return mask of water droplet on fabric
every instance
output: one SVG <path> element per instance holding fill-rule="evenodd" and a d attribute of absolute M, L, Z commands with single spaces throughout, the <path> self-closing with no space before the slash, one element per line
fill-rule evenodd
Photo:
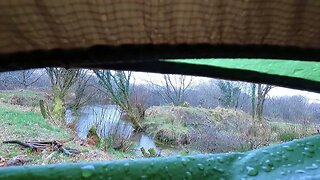
<path fill-rule="evenodd" d="M 318 168 L 318 164 L 317 166 L 314 162 L 311 166 L 307 166 L 306 169 L 309 170 L 313 170 Z"/>
<path fill-rule="evenodd" d="M 307 142 L 306 145 L 309 146 L 313 146 L 315 145 L 311 142 Z"/>
<path fill-rule="evenodd" d="M 302 174 L 307 172 L 303 170 L 296 170 L 295 173 Z"/>
<path fill-rule="evenodd" d="M 186 174 L 186 175 L 189 180 L 192 176 L 191 172 L 187 171 Z"/>
<path fill-rule="evenodd" d="M 88 165 L 81 167 L 82 176 L 86 178 L 89 177 L 91 177 L 93 174 L 95 170 L 94 166 L 92 165 Z"/>
<path fill-rule="evenodd" d="M 246 167 L 247 171 L 247 174 L 250 176 L 257 176 L 258 174 L 258 170 L 252 167 L 248 166 Z"/>
<path fill-rule="evenodd" d="M 181 161 L 183 166 L 187 166 L 188 160 L 186 158 L 182 158 Z"/>
<path fill-rule="evenodd" d="M 290 152 L 295 150 L 291 147 L 287 145 L 283 147 L 285 148 L 285 149 Z"/>
<path fill-rule="evenodd" d="M 224 163 L 224 161 L 222 157 L 219 157 L 217 158 L 219 163 Z"/>
<path fill-rule="evenodd" d="M 303 155 L 307 157 L 312 158 L 313 157 L 313 153 L 307 152 L 302 152 Z"/>
<path fill-rule="evenodd" d="M 130 165 L 128 162 L 124 164 L 124 169 L 127 173 L 129 171 Z"/>
<path fill-rule="evenodd" d="M 262 166 L 262 170 L 264 170 L 266 172 L 270 172 L 271 171 L 271 167 L 269 166 Z"/>
<path fill-rule="evenodd" d="M 204 169 L 204 168 L 203 164 L 198 164 L 198 166 L 199 170 L 203 171 Z"/>

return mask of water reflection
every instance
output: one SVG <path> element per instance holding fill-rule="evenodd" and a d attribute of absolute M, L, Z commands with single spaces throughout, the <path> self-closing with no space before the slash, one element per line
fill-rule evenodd
<path fill-rule="evenodd" d="M 151 149 L 149 148 L 154 148 L 157 154 L 159 154 L 159 150 L 156 146 L 154 141 L 149 137 L 143 134 L 140 135 L 139 143 L 136 149 L 136 155 L 138 156 L 142 156 L 142 153 L 140 149 L 142 147 L 146 150 Z"/>
<path fill-rule="evenodd" d="M 99 137 L 106 137 L 110 135 L 110 134 L 123 137 L 126 139 L 128 139 L 133 135 L 134 129 L 130 123 L 126 122 L 121 119 L 121 115 L 122 113 L 119 107 L 114 105 L 103 105 L 101 106 L 98 105 L 94 106 L 87 106 L 82 109 L 78 118 L 78 121 L 76 125 L 77 134 L 79 138 L 86 138 L 89 131 L 92 126 L 96 125 L 97 129 L 97 133 Z M 138 156 L 143 156 L 139 148 L 143 147 L 147 150 L 151 148 L 155 149 L 158 154 L 160 150 L 156 147 L 155 143 L 151 138 L 144 134 L 136 134 L 136 137 L 133 139 L 136 141 L 135 154 Z M 67 123 L 71 123 L 75 119 L 72 115 L 72 111 L 68 110 L 66 112 L 66 119 Z"/>
<path fill-rule="evenodd" d="M 100 137 L 104 137 L 108 134 L 115 129 L 115 127 L 121 126 L 120 128 L 122 131 L 128 129 L 133 131 L 133 127 L 128 123 L 126 123 L 120 120 L 121 116 L 121 111 L 117 106 L 113 105 L 106 105 L 102 106 L 87 106 L 82 109 L 79 118 L 77 125 L 77 134 L 79 138 L 86 138 L 89 130 L 93 125 L 97 125 L 97 132 Z"/>

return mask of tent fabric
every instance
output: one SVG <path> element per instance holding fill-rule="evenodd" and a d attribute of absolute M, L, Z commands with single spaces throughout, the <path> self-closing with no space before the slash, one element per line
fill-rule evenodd
<path fill-rule="evenodd" d="M 164 60 L 168 62 L 183 63 L 198 65 L 204 65 L 208 66 L 225 68 L 232 69 L 236 69 L 245 70 L 264 73 L 272 75 L 277 75 L 289 77 L 299 78 L 314 81 L 320 83 L 320 62 L 311 62 L 299 61 L 285 60 L 263 59 L 185 59 L 183 60 Z"/>
<path fill-rule="evenodd" d="M 51 1 L 43 0 L 11 0 L 9 1 L 0 1 L 0 72 L 4 71 L 51 66 L 70 68 L 101 68 L 144 71 L 166 73 L 178 73 L 247 81 L 261 83 L 268 83 L 283 86 L 310 90 L 319 92 L 320 31 L 320 0 L 271 0 L 267 1 L 261 0 L 147 0 L 58 0 Z M 220 59 L 215 62 L 202 61 L 198 58 L 239 58 L 264 59 L 260 61 L 249 61 L 245 63 L 238 59 L 231 62 Z M 187 62 L 158 61 L 163 59 L 192 59 L 193 63 Z M 312 62 L 298 65 L 287 60 L 298 60 Z M 279 62 L 270 64 L 270 59 L 278 59 Z M 302 67 L 303 71 L 295 70 L 298 66 Z M 279 59 L 286 60 L 282 65 Z"/>
<path fill-rule="evenodd" d="M 294 0 L 204 0 L 121 0 L 56 0 L 52 1 L 40 0 L 11 0 L 0 2 L 0 53 L 8 53 L 38 50 L 86 48 L 96 45 L 107 45 L 114 46 L 128 44 L 140 45 L 145 44 L 208 44 L 215 45 L 220 44 L 243 45 L 269 45 L 316 49 L 320 49 L 320 0 L 306 0 L 302 1 Z"/>

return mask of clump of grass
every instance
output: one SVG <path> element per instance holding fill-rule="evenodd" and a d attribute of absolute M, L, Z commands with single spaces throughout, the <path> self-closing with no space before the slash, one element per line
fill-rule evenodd
<path fill-rule="evenodd" d="M 299 138 L 298 134 L 295 132 L 290 132 L 286 131 L 288 132 L 283 132 L 278 134 L 278 139 L 283 142 L 289 141 Z"/>
<path fill-rule="evenodd" d="M 252 149 L 252 145 L 248 143 L 241 143 L 240 146 L 235 149 L 236 152 L 244 152 L 248 151 Z"/>
<path fill-rule="evenodd" d="M 315 124 L 297 124 L 282 122 L 270 122 L 271 132 L 275 134 L 276 134 L 276 139 L 280 141 L 290 141 L 290 140 L 299 138 L 314 134 L 319 126 Z"/>
<path fill-rule="evenodd" d="M 213 119 L 217 121 L 219 121 L 223 120 L 223 118 L 221 114 L 217 112 L 213 112 L 211 113 L 212 119 Z"/>
<path fill-rule="evenodd" d="M 133 151 L 129 151 L 125 152 L 121 151 L 118 151 L 112 148 L 108 149 L 108 154 L 109 152 L 112 156 L 112 159 L 116 160 L 123 159 L 134 158 L 135 156 Z"/>
<path fill-rule="evenodd" d="M 147 117 L 144 121 L 143 125 L 146 129 L 146 132 L 150 134 L 156 138 L 158 140 L 163 143 L 168 144 L 175 144 L 180 143 L 181 140 L 188 135 L 188 128 L 184 126 L 182 122 L 178 120 L 171 116 L 166 116 L 162 115 L 162 116 L 151 117 Z"/>

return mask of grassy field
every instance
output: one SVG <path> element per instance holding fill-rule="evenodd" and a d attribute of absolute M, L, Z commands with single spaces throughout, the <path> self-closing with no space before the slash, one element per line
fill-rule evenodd
<path fill-rule="evenodd" d="M 29 100 L 29 103 L 36 103 L 30 101 L 37 101 L 41 97 L 41 93 L 26 91 L 0 91 L 0 142 L 9 140 L 30 141 L 41 141 L 64 140 L 72 138 L 75 138 L 74 140 L 64 144 L 64 147 L 75 148 L 81 151 L 81 154 L 73 156 L 69 156 L 59 153 L 48 159 L 50 152 L 35 153 L 28 150 L 22 150 L 18 145 L 8 144 L 0 144 L 0 157 L 8 159 L 18 156 L 26 156 L 34 160 L 28 164 L 45 164 L 71 162 L 94 161 L 130 158 L 134 157 L 132 153 L 123 153 L 118 151 L 110 150 L 106 152 L 96 148 L 95 146 L 84 145 L 80 145 L 80 141 L 76 137 L 74 132 L 71 129 L 56 127 L 45 120 L 41 115 L 37 108 L 33 108 L 27 105 L 17 105 L 10 103 L 10 99 L 14 97 L 18 97 Z"/>

